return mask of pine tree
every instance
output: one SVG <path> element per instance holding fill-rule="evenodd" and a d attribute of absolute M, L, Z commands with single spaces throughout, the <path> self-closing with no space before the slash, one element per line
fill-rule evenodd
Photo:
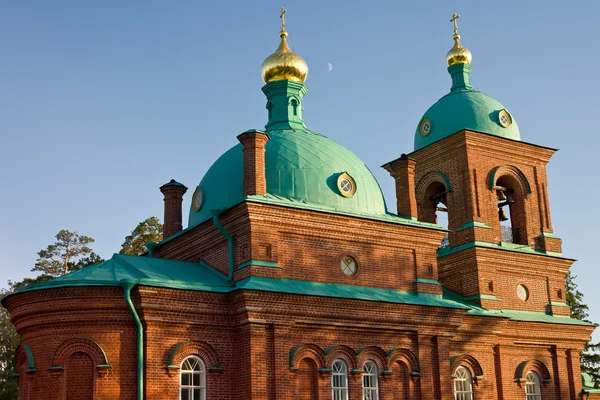
<path fill-rule="evenodd" d="M 583 321 L 592 322 L 588 320 L 589 315 L 588 313 L 589 309 L 588 305 L 583 302 L 583 293 L 580 292 L 575 281 L 576 276 L 572 275 L 570 271 L 565 278 L 566 304 L 571 307 L 571 317 Z M 581 371 L 590 375 L 598 388 L 600 382 L 600 343 L 593 343 L 589 340 L 581 354 Z"/>

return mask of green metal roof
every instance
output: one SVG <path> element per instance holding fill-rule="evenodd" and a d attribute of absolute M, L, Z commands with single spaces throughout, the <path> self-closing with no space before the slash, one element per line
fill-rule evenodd
<path fill-rule="evenodd" d="M 242 289 L 311 296 L 327 297 L 401 304 L 460 309 L 466 310 L 468 315 L 503 318 L 518 321 L 594 326 L 589 323 L 562 316 L 554 316 L 540 312 L 531 312 L 512 310 L 488 310 L 469 302 L 463 297 L 444 289 L 443 295 L 423 294 L 388 289 L 285 279 L 276 279 L 257 277 L 250 277 L 238 282 L 233 287 L 224 275 L 202 262 L 197 263 L 128 255 L 114 254 L 112 258 L 101 263 L 92 265 L 50 281 L 27 286 L 9 297 L 30 291 L 67 287 L 119 286 L 124 282 L 155 287 L 224 293 Z"/>
<path fill-rule="evenodd" d="M 383 195 L 378 183 L 371 172 L 354 153 L 332 140 L 320 134 L 307 129 L 302 119 L 303 107 L 303 97 L 308 91 L 303 83 L 288 81 L 273 81 L 261 88 L 267 97 L 268 121 L 265 128 L 270 138 L 265 147 L 265 165 L 267 193 L 279 198 L 292 200 L 297 203 L 310 204 L 319 207 L 361 214 L 385 215 L 387 211 Z M 243 200 L 243 150 L 241 144 L 237 144 L 222 155 L 208 170 L 198 186 L 202 193 L 203 203 L 198 211 L 191 207 L 188 228 L 212 218 L 211 209 L 226 210 Z M 345 197 L 340 193 L 337 183 L 338 177 L 345 172 L 355 180 L 356 191 L 351 197 Z"/>
<path fill-rule="evenodd" d="M 201 262 L 196 263 L 146 257 L 114 254 L 111 259 L 87 267 L 49 281 L 30 285 L 23 288 L 19 292 L 62 287 L 97 286 L 119 286 L 122 282 L 126 282 L 150 286 L 155 286 L 178 289 L 218 291 L 228 291 L 231 286 L 226 277 L 207 265 Z"/>
<path fill-rule="evenodd" d="M 300 204 L 312 204 L 319 207 L 361 214 L 380 215 L 387 214 L 384 198 L 378 183 L 369 169 L 354 153 L 337 143 L 320 134 L 306 130 L 277 130 L 268 132 L 270 139 L 266 144 L 265 161 L 267 192 L 271 195 L 279 198 L 292 200 Z M 222 155 L 209 169 L 199 185 L 204 197 L 202 207 L 197 211 L 190 207 L 189 224 L 190 228 L 212 217 L 210 209 L 228 209 L 243 200 L 243 154 L 242 145 L 238 144 Z M 337 178 L 346 171 L 356 182 L 356 193 L 350 197 L 341 196 L 337 186 Z"/>
<path fill-rule="evenodd" d="M 499 122 L 499 112 L 506 109 L 503 105 L 494 99 L 478 91 L 472 89 L 468 81 L 470 72 L 470 64 L 455 64 L 447 69 L 452 76 L 453 84 L 451 92 L 440 99 L 427 110 L 417 126 L 415 133 L 414 148 L 418 150 L 447 137 L 464 129 L 490 134 L 512 140 L 520 140 L 520 134 L 518 126 L 513 116 L 511 114 L 512 124 L 505 128 Z M 419 127 L 424 117 L 431 122 L 431 129 L 429 134 L 425 136 L 420 133 Z"/>

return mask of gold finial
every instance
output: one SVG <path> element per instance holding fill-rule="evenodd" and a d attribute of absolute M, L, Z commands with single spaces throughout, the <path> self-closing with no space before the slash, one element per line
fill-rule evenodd
<path fill-rule="evenodd" d="M 281 31 L 284 32 L 285 32 L 285 15 L 286 11 L 285 6 L 282 6 L 280 17 L 282 21 L 282 27 Z"/>
<path fill-rule="evenodd" d="M 447 53 L 446 58 L 448 66 L 456 64 L 470 64 L 472 60 L 472 56 L 471 52 L 467 49 L 461 46 L 460 41 L 460 35 L 458 31 L 457 21 L 461 16 L 454 12 L 450 22 L 453 22 L 454 28 L 454 33 L 453 38 L 455 42 L 453 48 Z"/>
<path fill-rule="evenodd" d="M 267 83 L 278 80 L 287 80 L 299 82 L 305 82 L 308 71 L 307 65 L 304 59 L 292 51 L 288 44 L 286 39 L 288 34 L 285 28 L 285 18 L 286 8 L 282 7 L 280 15 L 282 26 L 280 34 L 281 41 L 279 47 L 275 52 L 265 59 L 261 67 L 261 74 L 264 82 Z"/>
<path fill-rule="evenodd" d="M 454 26 L 454 34 L 455 36 L 458 35 L 457 19 L 461 18 L 460 17 L 460 15 L 459 15 L 454 12 L 452 17 L 450 21 L 451 22 L 453 22 Z"/>

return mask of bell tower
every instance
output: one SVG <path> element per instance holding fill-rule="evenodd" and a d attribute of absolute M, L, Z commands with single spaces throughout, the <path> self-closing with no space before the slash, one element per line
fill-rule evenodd
<path fill-rule="evenodd" d="M 546 166 L 555 150 L 521 141 L 519 129 L 511 113 L 497 101 L 474 89 L 469 82 L 472 56 L 469 50 L 461 46 L 456 20 L 460 17 L 454 13 L 454 44 L 446 57 L 452 84 L 450 92 L 433 105 L 420 120 L 415 133 L 415 150 L 407 156 L 414 161 L 414 193 L 417 206 L 417 220 L 436 223 L 440 212 L 448 212 L 448 236 L 438 250 L 439 281 L 446 288 L 485 308 L 545 312 L 558 315 L 569 315 L 569 309 L 565 303 L 564 277 L 574 260 L 562 257 L 561 240 L 554 236 L 550 214 Z"/>

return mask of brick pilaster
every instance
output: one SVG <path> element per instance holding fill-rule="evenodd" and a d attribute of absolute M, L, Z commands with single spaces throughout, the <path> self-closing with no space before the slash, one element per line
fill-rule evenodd
<path fill-rule="evenodd" d="M 264 132 L 256 130 L 249 130 L 237 136 L 238 140 L 242 143 L 244 155 L 244 179 L 243 196 L 256 195 L 266 195 L 265 155 L 265 146 L 269 139 L 269 135 Z"/>
<path fill-rule="evenodd" d="M 401 216 L 417 219 L 417 204 L 415 190 L 415 173 L 416 161 L 403 154 L 402 154 L 400 158 L 382 166 L 386 169 L 395 180 L 396 186 L 396 191 L 397 213 Z"/>
<path fill-rule="evenodd" d="M 182 222 L 182 204 L 183 196 L 188 188 L 173 179 L 170 182 L 160 187 L 160 189 L 164 196 L 164 212 L 163 235 L 163 240 L 182 230 L 183 229 Z"/>

